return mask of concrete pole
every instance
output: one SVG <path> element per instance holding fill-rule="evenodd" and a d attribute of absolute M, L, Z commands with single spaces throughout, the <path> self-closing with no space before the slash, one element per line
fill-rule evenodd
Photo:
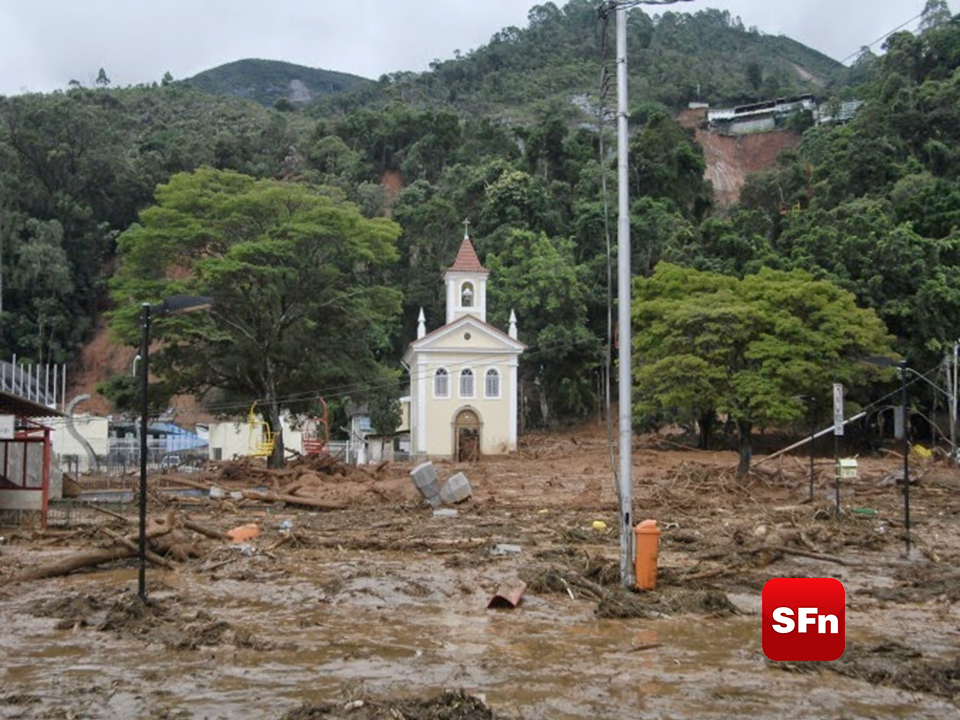
<path fill-rule="evenodd" d="M 142 602 L 146 597 L 146 533 L 147 511 L 147 461 L 148 443 L 147 445 L 149 407 L 148 402 L 149 344 L 151 320 L 151 304 L 143 303 L 141 309 L 141 341 L 140 408 L 141 412 L 139 445 L 140 449 L 138 552 L 138 596 Z"/>
<path fill-rule="evenodd" d="M 957 397 L 958 393 L 957 380 L 958 350 L 960 350 L 960 344 L 954 341 L 952 349 L 952 354 L 947 364 L 947 373 L 949 393 L 950 434 L 951 448 L 951 464 L 956 466 L 958 462 L 958 453 L 956 447 L 957 438 L 956 436 L 957 414 Z"/>
<path fill-rule="evenodd" d="M 633 587 L 635 583 L 632 551 L 634 540 L 632 509 L 632 395 L 631 358 L 631 255 L 629 201 L 628 136 L 627 8 L 618 4 L 616 17 L 617 31 L 618 141 L 618 195 L 619 207 L 618 230 L 618 284 L 619 368 L 619 486 L 620 503 L 621 579 L 623 587 Z"/>

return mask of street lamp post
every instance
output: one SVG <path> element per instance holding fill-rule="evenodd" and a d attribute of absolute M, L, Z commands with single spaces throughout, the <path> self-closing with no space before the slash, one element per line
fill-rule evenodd
<path fill-rule="evenodd" d="M 164 299 L 158 304 L 142 303 L 141 310 L 140 388 L 141 392 L 139 507 L 138 578 L 138 595 L 141 600 L 146 600 L 146 527 L 147 505 L 147 457 L 148 447 L 147 438 L 149 413 L 148 392 L 150 330 L 153 317 L 171 314 L 180 314 L 205 309 L 212 304 L 211 298 L 203 296 L 175 295 Z"/>
<path fill-rule="evenodd" d="M 901 378 L 901 400 L 903 420 L 902 445 L 903 454 L 904 510 L 905 542 L 906 557 L 910 556 L 910 516 L 909 493 L 910 480 L 909 475 L 909 453 L 910 449 L 908 433 L 908 421 L 907 376 L 907 364 L 905 359 L 899 363 Z"/>
<path fill-rule="evenodd" d="M 140 374 L 141 406 L 140 443 L 139 513 L 138 564 L 138 595 L 142 601 L 146 596 L 146 525 L 147 503 L 147 451 L 148 405 L 148 388 L 149 340 L 151 320 L 151 304 L 143 303 L 141 307 L 141 327 Z"/>

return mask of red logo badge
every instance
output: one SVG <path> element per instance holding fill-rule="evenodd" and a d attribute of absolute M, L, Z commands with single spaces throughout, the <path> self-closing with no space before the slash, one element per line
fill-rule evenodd
<path fill-rule="evenodd" d="M 770 580 L 764 585 L 762 593 L 762 645 L 764 654 L 772 661 L 832 661 L 841 657 L 845 648 L 845 589 L 840 581 L 830 578 L 803 579 L 797 578 L 780 578 Z"/>

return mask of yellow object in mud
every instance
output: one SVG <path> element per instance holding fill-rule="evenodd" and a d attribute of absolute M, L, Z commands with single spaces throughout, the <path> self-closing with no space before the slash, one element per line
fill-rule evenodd
<path fill-rule="evenodd" d="M 595 520 L 592 524 L 593 529 L 599 531 L 605 531 L 608 527 L 606 523 L 600 520 Z"/>
<path fill-rule="evenodd" d="M 918 458 L 925 459 L 929 459 L 933 457 L 933 452 L 929 449 L 919 444 L 911 445 L 910 455 Z"/>

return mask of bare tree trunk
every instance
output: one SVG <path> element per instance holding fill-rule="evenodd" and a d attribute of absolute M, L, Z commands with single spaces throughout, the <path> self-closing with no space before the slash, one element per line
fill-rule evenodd
<path fill-rule="evenodd" d="M 699 437 L 698 448 L 702 450 L 709 449 L 711 436 L 716 419 L 716 415 L 713 409 L 702 414 L 698 419 Z"/>
<path fill-rule="evenodd" d="M 752 444 L 751 440 L 752 428 L 752 423 L 747 421 L 737 420 L 739 455 L 739 462 L 737 470 L 737 477 L 742 479 L 748 474 L 752 457 Z"/>
<path fill-rule="evenodd" d="M 547 397 L 546 384 L 541 377 L 538 377 L 537 385 L 539 396 L 539 402 L 543 427 L 549 427 L 551 422 L 549 402 Z"/>
<path fill-rule="evenodd" d="M 276 437 L 272 453 L 267 460 L 267 466 L 270 468 L 283 468 L 285 453 L 279 405 L 273 383 L 268 381 L 268 385 L 267 396 L 265 401 L 266 415 L 266 419 L 271 431 L 276 433 Z"/>

